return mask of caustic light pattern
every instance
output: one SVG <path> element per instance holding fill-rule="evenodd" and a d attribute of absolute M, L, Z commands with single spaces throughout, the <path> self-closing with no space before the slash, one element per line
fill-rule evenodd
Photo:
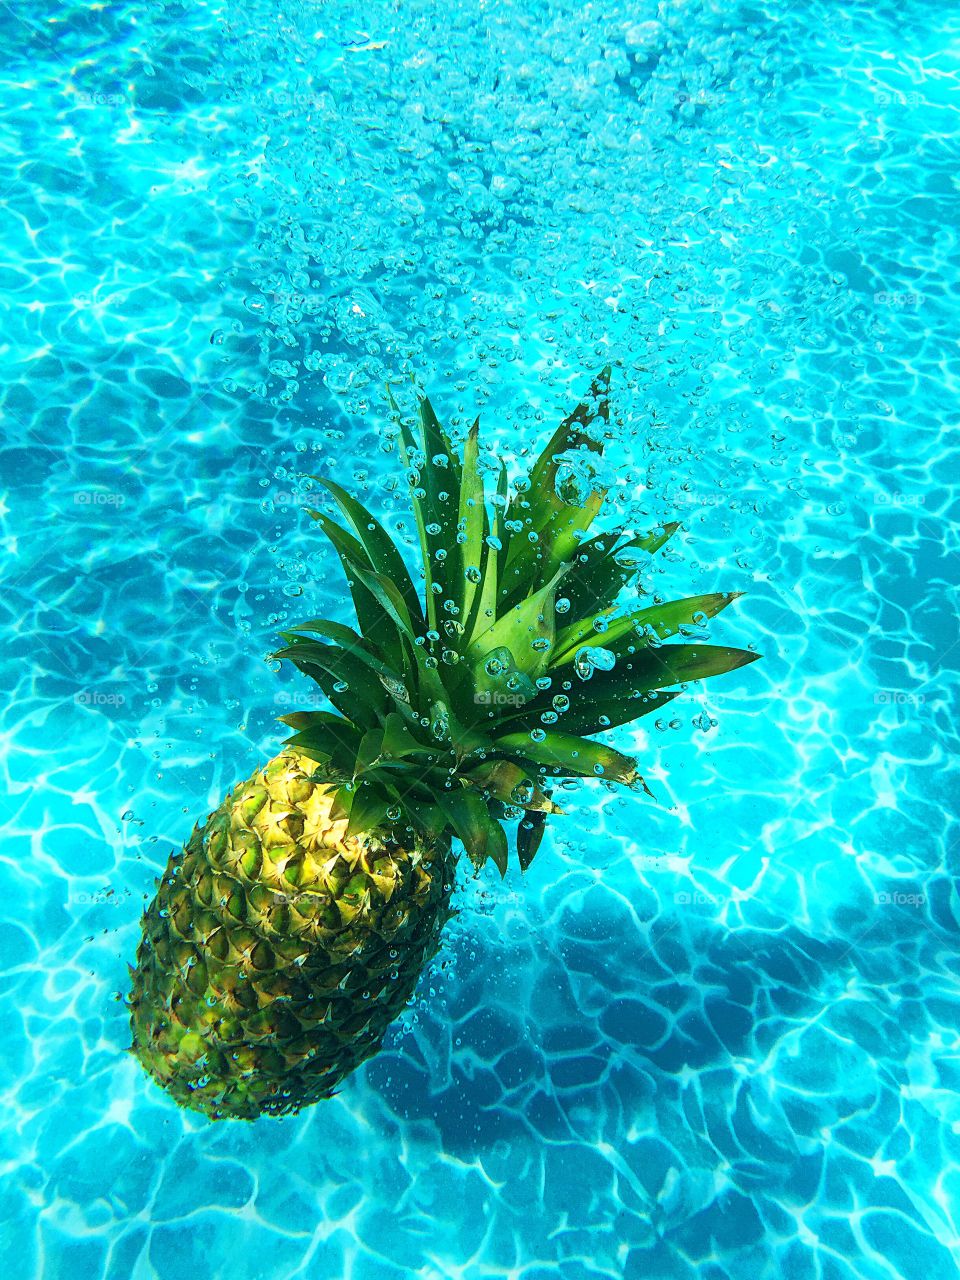
<path fill-rule="evenodd" d="M 956 9 L 916 4 L 560 3 L 317 5 L 285 0 L 83 5 L 38 0 L 0 8 L 4 61 L 0 146 L 4 198 L 2 490 L 5 842 L 0 868 L 3 1205 L 16 1277 L 169 1280 L 191 1273 L 268 1280 L 491 1280 L 695 1280 L 954 1280 L 960 1268 L 957 958 L 957 498 Z M 613 748 L 638 761 L 653 800 L 590 781 L 554 793 L 560 807 L 527 874 L 458 873 L 443 945 L 383 1046 L 332 1098 L 291 1118 L 214 1123 L 174 1105 L 129 1055 L 128 969 L 155 881 L 193 824 L 281 747 L 279 718 L 329 709 L 303 675 L 269 659 L 277 633 L 313 616 L 349 623 L 350 602 L 309 517 L 325 474 L 359 499 L 414 561 L 416 532 L 382 384 L 426 391 L 459 441 L 480 413 L 485 442 L 521 478 L 592 372 L 612 366 L 611 441 L 602 465 L 612 524 L 642 530 L 681 525 L 636 579 L 645 600 L 746 591 L 710 628 L 712 642 L 765 655 L 609 735 Z"/>

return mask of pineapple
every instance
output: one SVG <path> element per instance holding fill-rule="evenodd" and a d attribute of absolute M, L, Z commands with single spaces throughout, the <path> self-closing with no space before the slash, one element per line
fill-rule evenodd
<path fill-rule="evenodd" d="M 332 1095 L 347 1075 L 379 1049 L 388 1026 L 408 1002 L 448 918 L 459 843 L 477 869 L 489 859 L 505 875 L 509 850 L 503 820 L 516 818 L 516 857 L 525 871 L 537 851 L 548 815 L 562 813 L 552 797 L 557 782 L 587 776 L 646 790 L 635 760 L 591 736 L 664 707 L 685 683 L 729 671 L 756 659 L 755 652 L 667 639 L 715 615 L 737 597 L 729 593 L 621 607 L 617 600 L 641 567 L 679 528 L 671 523 L 646 534 L 587 533 L 604 500 L 595 464 L 609 436 L 608 367 L 511 494 L 501 460 L 494 494 L 487 501 L 475 422 L 459 456 L 424 397 L 416 433 L 392 401 L 422 556 L 423 598 L 392 539 L 359 502 L 330 479 L 319 479 L 343 515 L 341 525 L 319 510 L 310 512 L 339 555 L 355 608 L 358 629 L 320 617 L 286 631 L 278 654 L 316 682 L 333 708 L 281 717 L 293 733 L 278 756 L 235 789 L 170 861 L 144 917 L 130 1000 L 133 1051 L 150 1075 L 180 1103 L 216 1119 L 285 1114 Z"/>

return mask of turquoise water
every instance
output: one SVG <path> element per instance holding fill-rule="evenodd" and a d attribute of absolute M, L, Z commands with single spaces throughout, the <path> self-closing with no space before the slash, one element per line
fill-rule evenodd
<path fill-rule="evenodd" d="M 682 2 L 310 4 L 279 0 L 75 4 L 17 0 L 0 7 L 4 70 L 0 130 L 4 214 L 2 488 L 5 838 L 0 866 L 4 1274 L 48 1280 L 402 1280 L 766 1280 L 947 1280 L 960 1274 L 960 898 L 957 893 L 957 458 L 960 7 Z M 264 662 L 280 624 L 340 608 L 343 589 L 301 506 L 313 471 L 336 475 L 394 528 L 403 515 L 395 455 L 383 450 L 383 380 L 413 374 L 454 427 L 480 414 L 487 439 L 520 467 L 607 360 L 623 445 L 610 451 L 621 514 L 643 527 L 679 517 L 685 528 L 651 567 L 650 582 L 678 596 L 719 589 L 749 593 L 713 627 L 715 640 L 759 647 L 764 661 L 705 685 L 613 739 L 638 755 L 654 801 L 589 785 L 567 799 L 529 875 L 462 877 L 458 917 L 402 1025 L 337 1098 L 287 1120 L 212 1124 L 177 1110 L 130 1059 L 124 1003 L 141 907 L 169 853 L 229 787 L 277 750 L 277 714 L 310 704 L 306 683 Z"/>

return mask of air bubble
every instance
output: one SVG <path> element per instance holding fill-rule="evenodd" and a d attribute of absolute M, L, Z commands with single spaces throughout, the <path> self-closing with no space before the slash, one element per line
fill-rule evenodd
<path fill-rule="evenodd" d="M 584 646 L 576 652 L 574 660 L 574 668 L 577 675 L 583 680 L 588 680 L 592 677 L 595 670 L 607 671 L 612 670 L 616 662 L 616 656 L 612 651 L 599 647 L 590 647 Z"/>
<path fill-rule="evenodd" d="M 645 561 L 649 558 L 647 554 L 638 548 L 624 548 L 614 554 L 613 558 L 618 567 L 633 571 L 642 567 Z"/>

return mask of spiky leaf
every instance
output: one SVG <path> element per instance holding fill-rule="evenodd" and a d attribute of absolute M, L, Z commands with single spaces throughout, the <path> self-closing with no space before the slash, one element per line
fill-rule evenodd
<path fill-rule="evenodd" d="M 587 397 L 561 424 L 539 457 L 530 474 L 528 496 L 530 527 L 539 533 L 556 516 L 563 513 L 568 505 L 558 491 L 558 479 L 564 456 L 577 449 L 600 454 L 603 448 L 602 432 L 590 428 L 599 419 L 603 427 L 609 419 L 609 388 L 611 369 L 609 365 L 604 367 L 591 384 Z"/>
<path fill-rule="evenodd" d="M 458 787 L 452 790 L 439 792 L 436 797 L 436 803 L 447 819 L 455 834 L 462 842 L 473 864 L 479 869 L 487 858 L 491 825 L 486 803 L 477 792 Z"/>
<path fill-rule="evenodd" d="M 557 589 L 566 569 L 563 565 L 546 586 L 511 609 L 488 629 L 480 632 L 472 642 L 469 650 L 470 656 L 476 659 L 501 647 L 508 650 L 519 669 L 532 679 L 546 669 L 554 639 L 556 624 L 555 602 Z"/>
<path fill-rule="evenodd" d="M 585 777 L 600 776 L 629 785 L 638 779 L 636 760 L 594 740 L 564 732 L 550 731 L 538 740 L 527 733 L 508 734 L 494 740 L 496 749 L 511 755 L 524 757 L 553 770 Z"/>
<path fill-rule="evenodd" d="M 484 763 L 471 771 L 465 776 L 486 792 L 490 793 L 503 803 L 533 811 L 558 814 L 564 811 L 554 804 L 531 776 L 531 771 L 509 760 L 498 760 Z"/>
<path fill-rule="evenodd" d="M 332 704 L 347 717 L 369 725 L 377 722 L 391 707 L 386 691 L 377 676 L 353 654 L 336 646 L 303 639 L 277 651 L 273 656 L 280 659 L 287 658 L 318 683 Z"/>
<path fill-rule="evenodd" d="M 571 661 L 580 648 L 600 646 L 618 654 L 627 651 L 628 646 L 644 643 L 641 634 L 648 628 L 657 642 L 676 634 L 681 628 L 695 625 L 695 620 L 702 615 L 705 620 L 714 617 L 743 593 L 712 593 L 643 607 L 615 617 L 611 608 L 596 616 L 606 624 L 599 631 L 590 617 L 561 630 L 557 635 L 550 665 L 556 667 Z"/>
<path fill-rule="evenodd" d="M 358 617 L 358 630 L 328 619 L 313 619 L 284 633 L 286 647 L 278 652 L 316 680 L 342 716 L 297 713 L 287 718 L 299 743 L 340 786 L 336 801 L 358 835 L 390 817 L 401 832 L 412 826 L 430 842 L 457 835 L 478 866 L 488 857 L 506 870 L 506 839 L 500 824 L 520 807 L 527 812 L 516 839 L 521 866 L 528 866 L 542 834 L 544 816 L 557 810 L 543 784 L 545 777 L 594 777 L 641 785 L 634 759 L 589 736 L 655 711 L 679 695 L 676 685 L 722 673 L 754 660 L 757 654 L 696 643 L 661 643 L 720 611 L 734 596 L 716 593 L 652 605 L 626 607 L 619 597 L 641 567 L 680 527 L 673 523 L 638 536 L 612 530 L 588 536 L 604 497 L 597 461 L 608 436 L 608 368 L 595 379 L 586 398 L 555 432 L 524 482 L 510 494 L 503 458 L 491 506 L 485 506 L 477 423 L 467 432 L 462 464 L 428 399 L 420 400 L 416 425 L 400 418 L 400 444 L 410 480 L 424 573 L 424 599 L 420 601 L 400 551 L 366 508 L 333 481 L 321 481 L 341 510 L 347 529 L 320 512 L 312 513 L 340 556 Z M 555 609 L 560 591 L 566 597 L 559 628 Z"/>
<path fill-rule="evenodd" d="M 624 562 L 638 553 L 641 557 L 654 555 L 681 527 L 680 522 L 672 522 L 648 533 L 621 540 L 617 532 L 601 534 L 580 546 L 575 553 L 572 568 L 565 582 L 565 593 L 570 602 L 571 617 L 592 616 L 612 605 L 637 571 L 636 565 Z"/>
<path fill-rule="evenodd" d="M 390 797 L 369 779 L 362 779 L 355 786 L 346 835 L 355 835 L 375 831 L 383 822 L 390 807 Z"/>
<path fill-rule="evenodd" d="M 546 813 L 526 813 L 517 826 L 517 850 L 519 863 L 522 871 L 526 871 L 531 864 L 540 846 L 546 825 Z"/>
<path fill-rule="evenodd" d="M 370 569 L 392 580 L 399 589 L 411 618 L 422 627 L 424 622 L 419 598 L 404 561 L 396 545 L 381 524 L 351 495 L 330 479 L 323 477 L 313 477 L 331 493 L 350 525 L 353 534 L 366 553 Z"/>
<path fill-rule="evenodd" d="M 465 443 L 458 516 L 458 536 L 464 538 L 459 548 L 463 580 L 460 606 L 461 616 L 464 620 L 469 616 L 474 596 L 479 586 L 483 555 L 485 520 L 483 479 L 479 467 L 479 418 L 469 432 Z"/>

